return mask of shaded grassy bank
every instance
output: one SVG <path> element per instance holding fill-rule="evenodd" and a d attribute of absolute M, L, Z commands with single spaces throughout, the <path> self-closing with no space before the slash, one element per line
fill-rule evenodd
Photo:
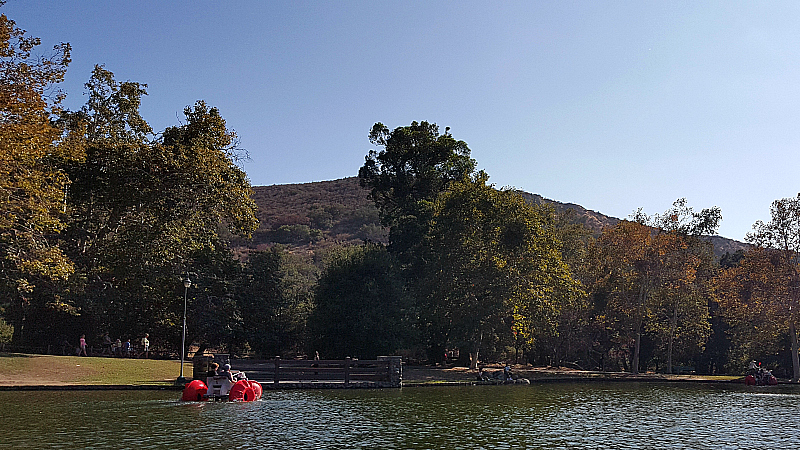
<path fill-rule="evenodd" d="M 171 360 L 130 359 L 120 358 L 63 356 L 16 354 L 0 353 L 0 386 L 62 386 L 79 385 L 96 386 L 105 385 L 142 385 L 171 386 L 180 373 L 180 362 Z M 188 377 L 192 376 L 191 362 L 184 366 L 184 374 Z"/>

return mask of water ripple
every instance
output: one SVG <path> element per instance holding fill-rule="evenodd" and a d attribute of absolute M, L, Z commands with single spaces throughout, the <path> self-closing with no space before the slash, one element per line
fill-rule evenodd
<path fill-rule="evenodd" d="M 176 400 L 176 392 L 60 392 L 0 393 L 5 408 L 0 412 L 0 423 L 5 433 L 0 448 L 56 448 L 121 449 L 204 448 L 251 449 L 271 447 L 299 449 L 559 449 L 665 449 L 800 448 L 800 390 L 795 386 L 755 389 L 741 386 L 611 383 L 607 384 L 543 384 L 528 386 L 438 387 L 395 390 L 265 391 L 263 401 L 248 403 L 183 403 Z"/>

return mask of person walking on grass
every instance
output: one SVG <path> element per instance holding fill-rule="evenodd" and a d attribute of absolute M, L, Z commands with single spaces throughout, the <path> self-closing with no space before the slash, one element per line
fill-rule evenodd
<path fill-rule="evenodd" d="M 78 355 L 88 356 L 86 349 L 87 345 L 85 337 L 85 335 L 81 335 L 80 339 L 79 340 L 79 351 Z"/>

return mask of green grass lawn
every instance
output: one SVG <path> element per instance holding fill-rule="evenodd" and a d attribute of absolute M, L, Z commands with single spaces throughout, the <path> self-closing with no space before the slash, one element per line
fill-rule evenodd
<path fill-rule="evenodd" d="M 60 384 L 88 385 L 171 385 L 180 373 L 180 362 L 172 360 L 161 360 L 41 355 L 35 355 L 0 353 L 0 385 L 13 385 L 17 384 L 40 385 Z M 192 362 L 186 362 L 184 368 L 184 376 L 188 378 L 192 376 Z"/>

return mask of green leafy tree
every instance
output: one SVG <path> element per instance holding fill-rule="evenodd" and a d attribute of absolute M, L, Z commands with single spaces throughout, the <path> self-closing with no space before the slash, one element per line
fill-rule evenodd
<path fill-rule="evenodd" d="M 311 284 L 316 276 L 316 269 L 312 264 L 287 253 L 278 247 L 273 247 L 268 251 L 252 253 L 245 264 L 238 299 L 238 306 L 241 316 L 243 334 L 241 340 L 245 342 L 258 354 L 265 357 L 298 355 L 302 350 L 303 338 L 306 331 L 305 326 L 310 309 Z"/>
<path fill-rule="evenodd" d="M 715 267 L 712 243 L 702 236 L 714 235 L 722 218 L 719 207 L 704 209 L 697 214 L 688 204 L 684 198 L 677 200 L 665 213 L 652 216 L 650 223 L 667 242 L 668 253 L 663 256 L 661 287 L 654 297 L 655 302 L 654 315 L 649 325 L 661 342 L 667 340 L 667 372 L 672 373 L 676 339 L 683 351 L 685 361 L 689 359 L 689 355 L 696 356 L 708 338 L 711 324 L 709 311 L 713 277 L 715 273 Z"/>
<path fill-rule="evenodd" d="M 627 347 L 627 340 L 633 336 L 634 351 L 631 360 L 631 371 L 638 374 L 638 359 L 641 342 L 642 325 L 646 316 L 646 309 L 650 295 L 653 289 L 653 268 L 648 253 L 652 237 L 650 228 L 637 222 L 622 221 L 612 228 L 604 230 L 598 239 L 593 250 L 596 255 L 595 274 L 597 279 L 593 287 L 595 298 L 600 297 L 603 302 L 603 308 L 597 312 L 599 321 L 606 327 L 612 327 L 620 334 L 621 343 Z"/>
<path fill-rule="evenodd" d="M 243 274 L 243 267 L 226 247 L 205 248 L 191 255 L 191 271 L 183 276 L 188 276 L 193 284 L 185 292 L 183 283 L 171 276 L 169 280 L 164 280 L 165 284 L 172 281 L 173 290 L 165 295 L 168 300 L 188 294 L 187 319 L 187 346 L 198 345 L 197 354 L 202 354 L 206 348 L 223 348 L 234 354 L 247 346 L 241 336 L 243 317 L 239 307 L 237 294 Z M 164 342 L 180 342 L 182 316 L 173 308 L 165 309 L 162 329 L 150 334 L 155 338 L 161 337 Z"/>
<path fill-rule="evenodd" d="M 583 366 L 591 366 L 590 355 L 593 340 L 592 334 L 595 330 L 592 324 L 592 312 L 588 296 L 584 293 L 566 298 L 562 303 L 555 321 L 555 329 L 549 333 L 539 334 L 537 338 L 537 347 L 549 359 L 548 363 L 552 365 L 561 365 L 565 363 L 579 363 Z M 573 209 L 569 209 L 561 213 L 555 214 L 552 229 L 558 242 L 562 259 L 567 264 L 574 279 L 580 283 L 582 289 L 590 284 L 588 248 L 593 239 L 591 230 L 580 222 Z"/>
<path fill-rule="evenodd" d="M 369 135 L 371 144 L 384 148 L 379 151 L 371 150 L 359 172 L 360 186 L 370 188 L 370 196 L 379 210 L 381 223 L 390 229 L 390 251 L 397 253 L 403 264 L 408 264 L 414 249 L 427 233 L 432 212 L 432 205 L 439 193 L 445 191 L 451 182 L 466 179 L 475 169 L 476 163 L 470 156 L 470 150 L 465 142 L 454 139 L 447 128 L 444 134 L 439 134 L 437 125 L 423 121 L 391 130 L 381 123 L 375 123 Z"/>
<path fill-rule="evenodd" d="M 13 326 L 8 324 L 0 317 L 0 344 L 6 344 L 11 343 L 13 334 Z"/>
<path fill-rule="evenodd" d="M 180 274 L 193 269 L 195 255 L 214 255 L 217 248 L 225 248 L 227 235 L 249 235 L 256 227 L 255 206 L 250 197 L 251 189 L 246 175 L 236 164 L 241 154 L 236 145 L 236 135 L 228 129 L 218 110 L 200 102 L 185 109 L 186 124 L 166 129 L 158 139 L 138 112 L 145 86 L 130 81 L 120 83 L 103 67 L 97 65 L 86 87 L 90 98 L 82 111 L 64 114 L 62 120 L 69 131 L 68 142 L 85 147 L 86 159 L 69 167 L 71 220 L 67 235 L 73 260 L 80 266 L 81 285 L 80 308 L 96 315 L 112 329 L 126 328 L 137 335 L 161 324 L 169 324 L 181 305 L 174 298 L 174 287 Z"/>
<path fill-rule="evenodd" d="M 317 256 L 282 251 L 281 255 L 280 286 L 282 296 L 291 307 L 287 316 L 289 325 L 285 327 L 291 330 L 290 349 L 295 355 L 301 355 L 307 349 L 308 327 L 308 321 L 314 305 L 314 293 L 320 274 L 320 263 Z"/>
<path fill-rule="evenodd" d="M 280 335 L 278 312 L 283 303 L 282 294 L 280 288 L 280 266 L 281 256 L 278 248 L 274 248 L 269 251 L 252 253 L 244 266 L 243 279 L 240 285 L 240 291 L 237 297 L 239 308 L 242 314 L 242 319 L 244 338 L 257 353 L 269 357 L 280 355 Z"/>
<path fill-rule="evenodd" d="M 315 292 L 315 307 L 309 319 L 309 326 L 311 337 L 310 350 L 317 351 L 326 358 L 358 357 L 364 359 L 372 359 L 380 355 L 392 354 L 408 342 L 409 325 L 407 319 L 408 310 L 404 299 L 402 283 L 394 259 L 382 244 L 368 243 L 364 245 L 341 247 L 329 253 Z"/>
<path fill-rule="evenodd" d="M 755 360 L 762 361 L 769 360 L 776 361 L 784 348 L 790 325 L 793 319 L 788 285 L 783 281 L 787 275 L 781 256 L 776 250 L 754 247 L 747 250 L 744 257 L 737 266 L 723 269 L 716 280 L 715 291 L 723 316 L 730 327 L 728 331 L 732 342 L 729 369 L 735 373 L 743 371 L 749 361 Z"/>
<path fill-rule="evenodd" d="M 552 211 L 530 205 L 521 196 L 510 190 L 498 190 L 487 183 L 488 177 L 481 171 L 473 179 L 455 182 L 436 200 L 431 229 L 424 241 L 422 255 L 424 276 L 416 284 L 422 304 L 419 309 L 432 352 L 439 353 L 448 342 L 465 345 L 469 350 L 471 367 L 477 368 L 481 348 L 512 342 L 514 332 L 530 346 L 536 335 L 551 332 L 555 318 L 563 302 L 580 295 L 579 286 L 573 279 L 567 266 L 561 258 L 559 243 L 554 235 Z"/>

